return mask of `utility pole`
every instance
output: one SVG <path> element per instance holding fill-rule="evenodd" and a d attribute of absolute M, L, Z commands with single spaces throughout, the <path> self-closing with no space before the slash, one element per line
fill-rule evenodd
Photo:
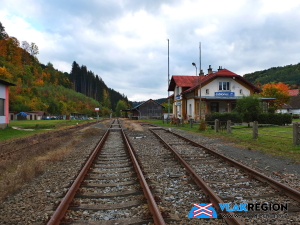
<path fill-rule="evenodd" d="M 169 90 L 169 81 L 170 83 L 169 74 L 169 39 L 167 39 L 168 43 L 168 109 L 167 124 L 169 119 L 170 113 L 170 105 Z"/>
<path fill-rule="evenodd" d="M 201 67 L 201 42 L 199 42 L 199 57 L 200 71 L 199 76 L 200 90 L 199 89 L 200 93 L 199 108 L 199 114 L 200 112 L 199 118 L 200 116 L 200 122 L 201 120 L 201 102 L 202 104 L 201 99 L 201 82 L 202 84 L 201 77 L 202 70 Z"/>

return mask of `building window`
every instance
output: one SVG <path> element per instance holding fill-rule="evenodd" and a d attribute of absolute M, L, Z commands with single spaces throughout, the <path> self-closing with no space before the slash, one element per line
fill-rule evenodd
<path fill-rule="evenodd" d="M 267 102 L 262 102 L 263 110 L 263 112 L 267 112 L 268 106 Z"/>
<path fill-rule="evenodd" d="M 189 114 L 191 117 L 192 113 L 192 106 L 193 105 L 189 104 Z"/>
<path fill-rule="evenodd" d="M 178 90 L 176 91 L 178 96 L 180 94 L 179 91 L 179 87 L 177 85 L 176 89 Z"/>
<path fill-rule="evenodd" d="M 209 89 L 206 89 L 206 94 L 209 94 Z"/>
<path fill-rule="evenodd" d="M 230 87 L 229 83 L 230 82 L 219 82 L 219 90 L 230 90 L 229 85 Z"/>
<path fill-rule="evenodd" d="M 240 94 L 243 94 L 243 90 L 241 88 L 240 90 Z"/>
<path fill-rule="evenodd" d="M 4 99 L 0 99 L 0 116 L 4 116 L 5 115 L 4 112 L 4 107 L 5 103 L 4 105 Z"/>
<path fill-rule="evenodd" d="M 210 103 L 211 113 L 215 112 L 219 112 L 219 103 L 217 102 L 212 102 Z"/>

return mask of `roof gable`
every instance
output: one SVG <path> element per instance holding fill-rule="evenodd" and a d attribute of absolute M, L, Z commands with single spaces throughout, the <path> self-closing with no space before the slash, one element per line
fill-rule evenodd
<path fill-rule="evenodd" d="M 8 82 L 4 80 L 1 80 L 0 78 L 0 84 L 2 84 L 8 86 L 17 86 L 15 84 Z"/>
<path fill-rule="evenodd" d="M 171 79 L 170 84 L 168 90 L 173 92 L 176 86 L 183 87 L 191 87 L 193 86 L 198 82 L 199 76 L 195 76 L 173 75 Z"/>
<path fill-rule="evenodd" d="M 257 87 L 245 79 L 241 76 L 226 69 L 222 69 L 218 71 L 217 72 L 206 75 L 201 77 L 199 80 L 201 80 L 201 84 L 205 86 L 206 83 L 207 85 L 207 82 L 211 81 L 218 77 L 225 77 L 237 79 L 245 83 L 251 87 L 255 92 L 261 92 L 261 90 Z M 184 93 L 188 93 L 199 87 L 201 85 L 198 83 L 196 84 L 195 84 L 188 89 L 183 92 Z"/>
<path fill-rule="evenodd" d="M 151 99 L 148 100 L 143 102 L 132 108 L 132 110 L 136 109 L 144 104 L 145 104 L 151 101 L 152 102 L 159 105 L 160 106 L 164 108 L 166 108 L 164 106 Z"/>

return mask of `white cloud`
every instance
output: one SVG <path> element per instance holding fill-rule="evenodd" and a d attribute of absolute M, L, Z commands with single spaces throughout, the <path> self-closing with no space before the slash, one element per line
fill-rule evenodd
<path fill-rule="evenodd" d="M 297 63 L 300 56 L 298 40 L 300 33 L 296 28 L 300 22 L 298 15 L 300 3 L 296 0 L 288 2 L 264 0 L 231 0 L 227 1 L 215 0 L 208 1 L 198 0 L 182 0 L 178 1 L 162 0 L 145 1 L 133 0 L 98 1 L 85 1 L 81 0 L 67 1 L 54 0 L 50 1 L 18 0 L 2 0 L 0 14 L 1 21 L 9 35 L 14 36 L 21 41 L 33 42 L 37 44 L 40 52 L 38 56 L 41 63 L 52 62 L 57 69 L 69 73 L 73 61 L 85 66 L 103 79 L 108 86 L 128 96 L 130 100 L 145 100 L 166 97 L 167 93 L 167 79 L 168 71 L 167 63 L 168 43 L 166 39 L 170 39 L 170 75 L 195 75 L 195 68 L 190 64 L 195 61 L 199 70 L 199 42 L 202 42 L 202 69 L 206 72 L 209 64 L 215 70 L 221 66 L 241 75 L 258 70 L 266 69 L 273 66 L 280 66 Z"/>

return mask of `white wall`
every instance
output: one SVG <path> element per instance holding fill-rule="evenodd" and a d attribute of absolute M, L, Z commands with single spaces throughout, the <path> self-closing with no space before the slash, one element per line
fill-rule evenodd
<path fill-rule="evenodd" d="M 215 92 L 234 92 L 235 94 L 235 96 L 249 96 L 250 94 L 250 90 L 246 88 L 231 78 L 219 77 L 221 78 L 217 78 L 211 82 L 206 85 L 201 87 L 201 96 L 205 97 L 206 96 L 214 96 L 215 94 Z M 230 82 L 230 89 L 229 91 L 225 91 L 219 90 L 219 82 Z M 209 89 L 209 94 L 206 94 L 206 89 Z M 240 94 L 240 90 L 242 89 L 242 94 Z M 198 94 L 200 93 L 198 89 Z"/>
<path fill-rule="evenodd" d="M 6 86 L 2 84 L 0 84 L 0 98 L 4 99 L 6 98 L 6 94 L 5 89 L 6 91 Z M 6 123 L 6 116 L 0 116 L 0 124 L 2 124 Z"/>
<path fill-rule="evenodd" d="M 2 84 L 0 84 L 0 98 L 5 99 L 6 93 L 5 95 L 6 86 Z"/>
<path fill-rule="evenodd" d="M 194 106 L 195 108 L 194 103 L 194 99 L 188 99 L 187 102 L 187 110 L 186 108 L 187 112 L 187 118 L 190 119 L 194 119 L 195 114 L 194 113 Z M 190 110 L 190 103 L 191 105 L 191 113 Z M 190 116 L 192 117 L 189 117 Z"/>

